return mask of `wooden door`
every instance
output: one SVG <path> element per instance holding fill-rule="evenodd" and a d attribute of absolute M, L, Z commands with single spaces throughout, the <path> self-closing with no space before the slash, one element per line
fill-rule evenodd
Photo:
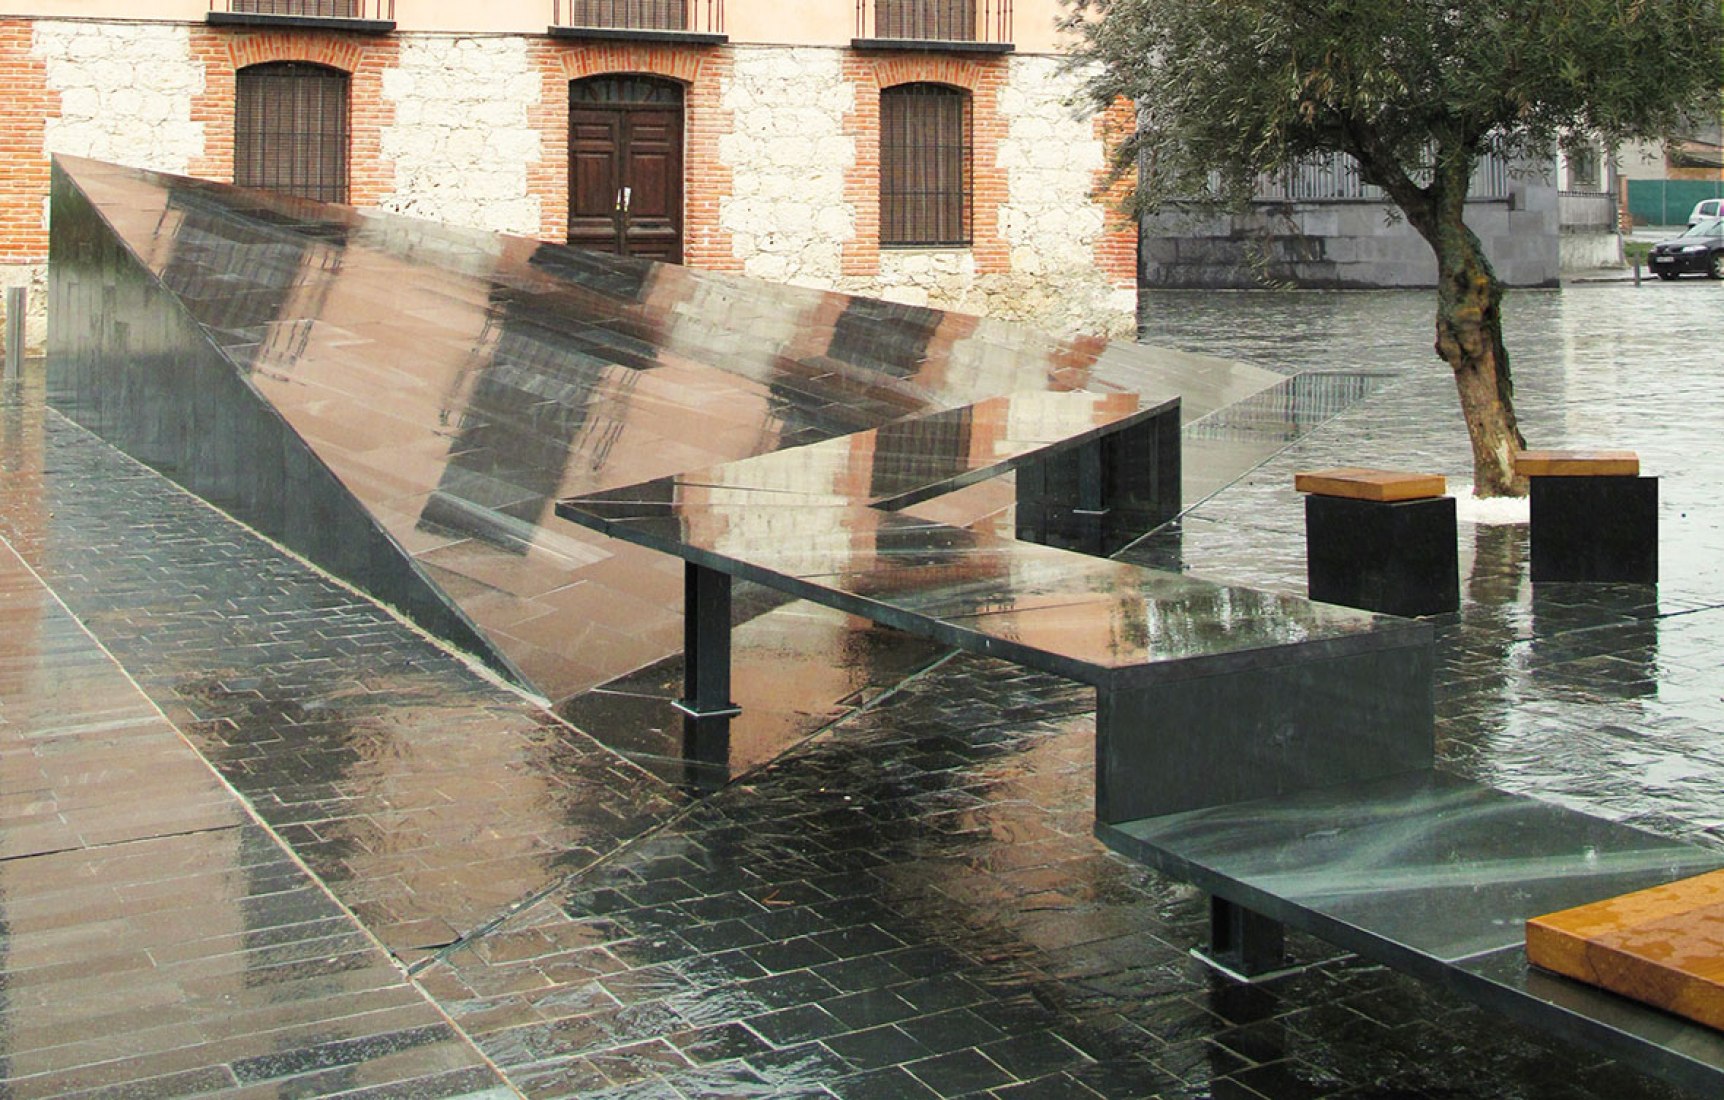
<path fill-rule="evenodd" d="M 589 99 L 570 103 L 570 189 L 569 244 L 575 247 L 678 263 L 682 261 L 682 157 L 683 121 L 681 105 L 636 102 L 593 102 Z"/>

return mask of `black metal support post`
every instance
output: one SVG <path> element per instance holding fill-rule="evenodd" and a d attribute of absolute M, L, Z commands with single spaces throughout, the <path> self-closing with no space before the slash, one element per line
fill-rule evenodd
<path fill-rule="evenodd" d="M 689 562 L 685 562 L 684 639 L 684 697 L 675 704 L 679 709 L 696 718 L 710 718 L 735 715 L 741 710 L 730 698 L 730 645 L 731 579 L 729 575 Z"/>
<path fill-rule="evenodd" d="M 1213 895 L 1210 899 L 1211 939 L 1205 957 L 1217 965 L 1244 978 L 1253 978 L 1284 969 L 1286 965 L 1284 926 L 1280 922 Z"/>

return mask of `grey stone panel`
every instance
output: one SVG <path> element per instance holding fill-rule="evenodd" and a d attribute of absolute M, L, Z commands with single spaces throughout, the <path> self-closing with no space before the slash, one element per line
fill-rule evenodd
<path fill-rule="evenodd" d="M 1225 675 L 1098 691 L 1096 817 L 1105 824 L 1249 801 L 1311 788 L 1384 777 L 1430 767 L 1433 760 L 1433 655 L 1428 633 L 1423 641 L 1364 653 L 1233 671 Z"/>
<path fill-rule="evenodd" d="M 1190 218 L 1166 215 L 1144 219 L 1140 233 L 1140 278 L 1145 286 L 1176 288 L 1259 288 L 1272 281 L 1313 288 L 1424 287 L 1436 284 L 1436 265 L 1427 243 L 1403 220 L 1391 219 L 1388 206 L 1371 202 L 1268 203 L 1233 217 Z M 1554 190 L 1548 187 L 1519 187 L 1511 200 L 1481 200 L 1468 205 L 1468 219 L 1504 283 L 1518 286 L 1554 286 L 1560 266 Z"/>
<path fill-rule="evenodd" d="M 519 674 L 414 566 L 314 453 L 215 348 L 179 302 L 132 254 L 58 165 L 52 185 L 54 215 L 50 243 L 49 401 L 61 412 L 135 458 L 336 575 L 352 581 L 409 616 L 427 630 L 475 654 L 501 673 L 519 680 Z"/>

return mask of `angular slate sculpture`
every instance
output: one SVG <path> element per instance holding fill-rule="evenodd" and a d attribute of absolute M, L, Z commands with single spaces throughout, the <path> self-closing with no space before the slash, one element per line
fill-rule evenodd
<path fill-rule="evenodd" d="M 615 257 L 70 158 L 56 161 L 51 261 L 50 384 L 54 405 L 141 460 L 555 701 L 679 651 L 681 570 L 659 556 L 614 544 L 553 517 L 552 502 L 877 427 L 1004 393 L 1076 390 L 1181 400 L 1188 425 L 1278 383 L 1273 374 L 1204 357 L 1081 338 L 1063 340 L 976 318 Z M 984 523 L 1011 513 L 1013 488 L 976 489 L 951 506 Z"/>

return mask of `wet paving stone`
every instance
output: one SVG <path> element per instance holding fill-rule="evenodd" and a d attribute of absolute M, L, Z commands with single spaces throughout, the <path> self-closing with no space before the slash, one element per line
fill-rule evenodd
<path fill-rule="evenodd" d="M 282 1095 L 363 1091 L 430 1097 L 505 1094 L 503 1083 L 470 1043 L 244 806 L 6 544 L 0 545 L 0 618 L 5 626 L 0 705 L 0 838 L 0 1094 L 6 1097 L 239 1095 L 254 1085 Z"/>
<path fill-rule="evenodd" d="M 1092 697 L 1074 685 L 977 658 L 952 658 L 884 693 L 869 708 L 699 801 L 651 777 L 41 409 L 0 407 L 0 533 L 144 689 L 107 695 L 87 679 L 66 679 L 94 716 L 49 738 L 14 739 L 17 714 L 48 711 L 13 672 L 76 639 L 1 590 L 0 656 L 0 880 L 6 937 L 0 1000 L 0 1074 L 14 1095 L 458 1095 L 499 1085 L 475 1048 L 524 1096 L 1096 1097 L 1669 1100 L 1681 1095 L 1618 1064 L 1524 1032 L 1417 982 L 1295 937 L 1303 972 L 1247 989 L 1219 981 L 1186 953 L 1205 931 L 1202 898 L 1102 850 L 1091 837 Z M 1662 481 L 1663 580 L 1655 594 L 1606 586 L 1530 586 L 1524 527 L 1461 526 L 1462 610 L 1439 619 L 1439 753 L 1464 775 L 1724 848 L 1724 697 L 1715 657 L 1724 634 L 1724 508 L 1712 500 L 1724 410 L 1710 352 L 1679 334 L 1698 299 L 1619 287 L 1514 296 L 1509 313 L 1523 419 L 1534 444 L 1633 446 Z M 1414 295 L 1150 296 L 1152 335 L 1289 371 L 1341 361 L 1393 371 L 1369 398 L 1131 552 L 1135 559 L 1289 591 L 1304 590 L 1298 469 L 1343 463 L 1433 469 L 1463 480 L 1468 460 L 1450 380 L 1429 358 L 1429 301 Z M 411 985 L 357 927 L 417 966 Z"/>

